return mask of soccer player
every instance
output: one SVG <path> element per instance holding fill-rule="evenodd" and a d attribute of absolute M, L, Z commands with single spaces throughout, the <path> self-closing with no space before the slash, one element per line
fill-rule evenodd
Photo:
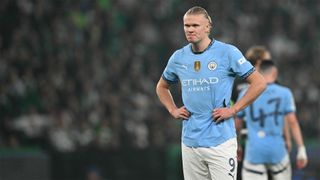
<path fill-rule="evenodd" d="M 252 46 L 246 51 L 245 56 L 248 61 L 254 66 L 257 71 L 259 71 L 259 67 L 262 61 L 271 59 L 271 54 L 267 49 L 265 46 L 259 45 L 255 45 L 253 46 Z M 235 102 L 237 99 L 239 93 L 242 89 L 246 88 L 248 84 L 244 80 L 236 78 L 234 85 L 233 93 L 232 96 L 232 100 Z"/>
<path fill-rule="evenodd" d="M 288 152 L 285 146 L 285 142 L 283 136 L 283 128 L 286 120 L 287 121 L 292 131 L 293 137 L 298 147 L 297 160 L 297 168 L 302 168 L 306 166 L 307 160 L 306 150 L 304 145 L 302 136 L 295 112 L 295 105 L 292 93 L 288 88 L 275 83 L 278 73 L 277 69 L 272 60 L 268 61 L 262 61 L 260 65 L 260 72 L 268 83 L 267 88 L 254 102 L 236 115 L 239 117 L 236 121 L 240 121 L 245 119 L 248 131 L 248 136 L 245 151 L 245 157 L 242 170 L 242 180 L 267 180 L 269 170 L 273 180 L 291 180 L 291 167 Z M 247 90 L 242 90 L 239 96 L 240 100 L 246 91 Z"/>
<path fill-rule="evenodd" d="M 258 72 L 260 65 L 262 61 L 269 60 L 271 59 L 271 54 L 265 46 L 261 45 L 256 45 L 249 47 L 245 54 L 246 59 L 255 67 Z M 238 150 L 237 154 L 238 160 L 238 164 L 237 179 L 241 180 L 241 173 L 243 158 L 243 151 L 245 148 L 245 142 L 246 132 L 245 123 L 244 123 L 242 124 L 243 128 L 240 133 L 239 131 L 238 134 L 238 139 L 242 139 L 238 143 Z M 247 88 L 248 84 L 247 82 L 241 79 L 237 78 L 236 77 L 235 81 L 232 94 L 232 98 L 231 98 L 233 102 L 236 102 L 238 96 L 241 90 Z M 289 131 L 286 131 L 285 136 L 288 140 L 290 137 Z M 288 142 L 288 146 L 291 145 L 291 141 L 285 141 Z"/>
<path fill-rule="evenodd" d="M 271 54 L 270 52 L 265 46 L 261 45 L 256 45 L 249 47 L 245 54 L 245 56 L 250 63 L 259 71 L 260 66 L 261 62 L 267 60 L 271 60 Z M 243 155 L 243 150 L 245 147 L 245 143 L 244 145 L 246 134 L 245 123 L 241 122 L 243 127 L 243 131 L 239 132 L 238 131 L 238 136 L 241 140 L 238 145 L 238 171 L 238 179 L 241 179 L 241 174 Z M 237 99 L 239 92 L 247 87 L 248 84 L 244 81 L 237 78 L 235 81 L 232 97 L 232 101 L 235 102 Z M 285 123 L 284 130 L 284 136 L 286 144 L 287 149 L 290 153 L 292 147 L 290 131 L 287 123 Z"/>
<path fill-rule="evenodd" d="M 259 45 L 255 45 L 251 47 L 246 51 L 245 56 L 255 67 L 257 71 L 258 70 L 259 72 L 259 69 L 261 62 L 267 60 L 271 60 L 271 54 L 267 49 L 265 46 Z"/>
<path fill-rule="evenodd" d="M 188 10 L 185 14 L 183 18 L 185 36 L 189 44 L 174 52 L 168 61 L 167 65 L 157 85 L 156 90 L 158 96 L 161 102 L 174 118 L 183 120 L 182 135 L 182 156 L 184 180 L 236 180 L 237 164 L 236 156 L 237 146 L 235 127 L 233 118 L 237 112 L 243 109 L 251 103 L 266 88 L 266 82 L 260 73 L 255 70 L 238 49 L 234 46 L 209 37 L 212 26 L 212 22 L 210 16 L 204 8 L 196 6 Z M 247 81 L 251 85 L 243 97 L 230 108 L 230 101 L 233 83 L 235 76 L 239 76 Z M 177 107 L 170 91 L 170 85 L 178 82 L 180 81 L 182 94 L 183 106 Z"/>

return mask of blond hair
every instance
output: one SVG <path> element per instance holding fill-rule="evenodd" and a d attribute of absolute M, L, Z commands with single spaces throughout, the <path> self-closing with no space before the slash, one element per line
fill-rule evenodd
<path fill-rule="evenodd" d="M 247 50 L 245 56 L 254 66 L 257 65 L 258 61 L 265 60 L 264 57 L 266 53 L 270 53 L 269 52 L 265 46 L 259 45 L 255 45 L 257 46 L 253 46 Z"/>
<path fill-rule="evenodd" d="M 210 30 L 209 32 L 211 31 L 212 25 L 212 21 L 210 16 L 207 11 L 203 8 L 199 6 L 195 6 L 191 8 L 185 13 L 185 17 L 187 15 L 203 15 L 208 21 L 210 26 Z"/>

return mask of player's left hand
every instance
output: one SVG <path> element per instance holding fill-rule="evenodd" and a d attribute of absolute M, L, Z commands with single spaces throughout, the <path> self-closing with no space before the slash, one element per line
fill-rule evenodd
<path fill-rule="evenodd" d="M 306 152 L 306 150 L 305 146 L 301 146 L 299 147 L 298 148 L 297 156 L 297 160 L 296 164 L 298 169 L 300 169 L 304 168 L 307 164 L 308 160 Z"/>
<path fill-rule="evenodd" d="M 304 168 L 307 164 L 308 160 L 306 159 L 297 159 L 296 166 L 299 170 L 300 169 Z"/>
<path fill-rule="evenodd" d="M 227 119 L 236 115 L 236 113 L 235 109 L 226 107 L 227 108 L 218 108 L 214 109 L 212 113 L 214 121 L 217 123 L 218 123 L 223 120 L 226 119 Z"/>

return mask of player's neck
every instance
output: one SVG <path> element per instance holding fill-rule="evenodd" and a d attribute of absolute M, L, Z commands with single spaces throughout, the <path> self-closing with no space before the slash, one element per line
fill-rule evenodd
<path fill-rule="evenodd" d="M 270 76 L 264 76 L 264 78 L 267 84 L 271 84 L 275 82 L 277 80 L 275 78 L 269 75 Z"/>
<path fill-rule="evenodd" d="M 192 51 L 195 53 L 201 53 L 208 49 L 212 44 L 213 40 L 214 39 L 211 39 L 208 37 L 197 43 L 193 43 L 192 46 Z"/>

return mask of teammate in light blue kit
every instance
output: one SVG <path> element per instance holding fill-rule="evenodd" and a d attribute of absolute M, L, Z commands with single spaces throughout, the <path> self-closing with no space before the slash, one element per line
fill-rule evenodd
<path fill-rule="evenodd" d="M 209 36 L 212 25 L 211 19 L 206 10 L 200 7 L 193 7 L 187 11 L 183 18 L 185 34 L 189 44 L 178 50 L 171 56 L 165 69 L 157 85 L 156 90 L 160 100 L 175 119 L 183 119 L 182 140 L 182 155 L 184 176 L 185 180 L 222 180 L 235 179 L 237 166 L 236 153 L 237 148 L 236 135 L 233 116 L 252 102 L 264 89 L 266 84 L 263 78 L 245 58 L 239 50 L 234 46 L 209 38 Z M 248 81 L 251 85 L 244 97 L 230 108 L 230 101 L 233 83 L 236 75 Z M 182 98 L 184 106 L 177 108 L 169 90 L 170 85 L 180 81 L 182 91 Z"/>
<path fill-rule="evenodd" d="M 287 88 L 274 83 L 277 78 L 277 69 L 272 61 L 262 61 L 260 67 L 260 71 L 268 83 L 267 89 L 247 108 L 236 115 L 240 118 L 245 118 L 248 131 L 248 138 L 246 143 L 245 156 L 242 173 L 243 180 L 249 180 L 253 179 L 258 180 L 267 180 L 267 171 L 271 171 L 270 174 L 273 180 L 291 180 L 291 170 L 290 163 L 283 135 L 283 131 L 285 120 L 287 120 L 290 126 L 298 148 L 297 164 L 298 168 L 303 168 L 307 162 L 307 157 L 300 129 L 295 114 L 295 110 L 296 110 L 293 96 L 290 90 Z M 239 97 L 241 98 L 245 92 L 245 90 L 240 93 Z"/>

